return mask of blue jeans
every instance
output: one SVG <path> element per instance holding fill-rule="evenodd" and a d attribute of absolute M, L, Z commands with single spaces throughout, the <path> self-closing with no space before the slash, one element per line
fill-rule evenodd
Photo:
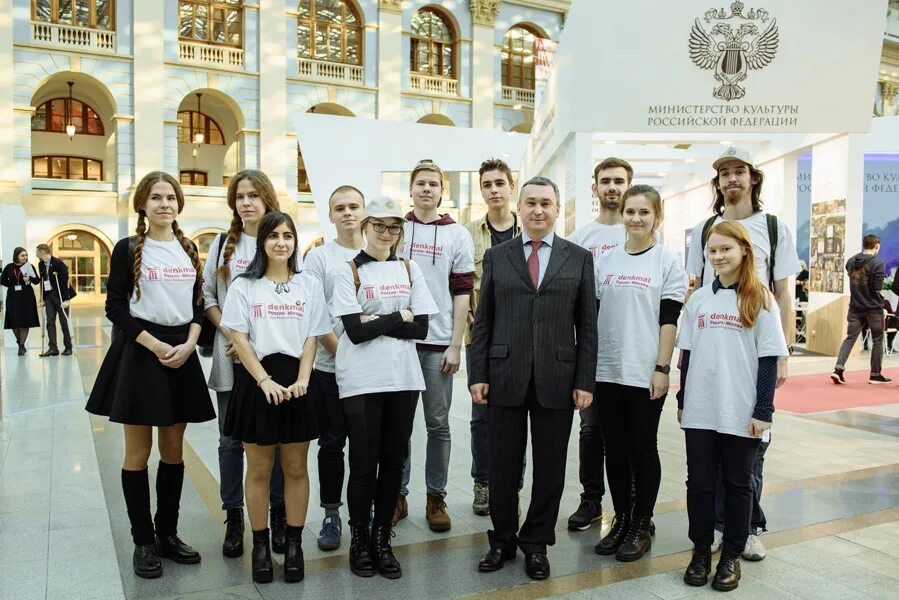
<path fill-rule="evenodd" d="M 453 375 L 440 372 L 440 363 L 444 352 L 429 350 L 417 350 L 427 390 L 421 392 L 421 396 L 428 438 L 426 452 L 425 475 L 427 493 L 445 497 L 451 448 L 449 417 L 452 398 Z M 411 441 L 409 453 L 404 466 L 401 490 L 403 496 L 408 496 L 408 486 L 411 476 Z"/>
<path fill-rule="evenodd" d="M 219 441 L 220 493 L 223 510 L 243 507 L 244 501 L 244 450 L 241 442 L 232 438 L 224 436 L 222 430 L 228 405 L 231 397 L 231 391 L 217 393 L 218 421 L 220 436 Z M 280 446 L 276 444 L 273 466 L 270 481 L 270 497 L 269 501 L 271 506 L 284 506 L 284 478 L 280 460 Z"/>
<path fill-rule="evenodd" d="M 760 505 L 763 485 L 763 470 L 765 454 L 771 442 L 760 442 L 755 458 L 751 477 L 752 491 L 752 507 L 750 523 L 750 534 L 767 531 L 767 524 L 766 517 Z M 715 493 L 715 529 L 720 532 L 724 532 L 725 510 L 725 496 L 721 470 L 719 466 L 719 470 Z"/>

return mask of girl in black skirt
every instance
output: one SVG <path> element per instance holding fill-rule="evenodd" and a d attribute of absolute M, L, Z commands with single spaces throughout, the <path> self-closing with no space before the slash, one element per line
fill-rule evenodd
<path fill-rule="evenodd" d="M 234 385 L 223 428 L 224 434 L 243 442 L 248 462 L 245 489 L 247 507 L 253 532 L 252 577 L 256 583 L 269 583 L 273 577 L 268 521 L 269 484 L 274 461 L 275 444 L 279 444 L 283 474 L 287 524 L 284 575 L 287 582 L 298 582 L 305 576 L 301 537 L 308 507 L 309 491 L 307 460 L 309 441 L 318 437 L 313 401 L 306 396 L 315 356 L 317 337 L 332 331 L 321 285 L 313 278 L 299 275 L 297 267 L 297 232 L 292 219 L 284 212 L 274 211 L 263 217 L 258 228 L 255 256 L 244 274 L 235 279 L 229 289 L 220 324 L 231 332 L 231 339 L 240 361 L 234 368 Z"/>
<path fill-rule="evenodd" d="M 16 247 L 13 253 L 13 262 L 7 265 L 3 270 L 0 283 L 7 288 L 6 303 L 6 313 L 4 321 L 4 329 L 12 329 L 18 346 L 18 355 L 22 357 L 26 352 L 25 344 L 30 328 L 40 326 L 34 290 L 30 287 L 40 281 L 36 276 L 33 266 L 28 265 L 28 253 L 24 248 Z"/>
<path fill-rule="evenodd" d="M 116 331 L 90 395 L 86 410 L 124 425 L 125 445 L 122 484 L 135 547 L 133 561 L 135 574 L 149 579 L 162 575 L 161 555 L 181 564 L 200 563 L 200 555 L 176 535 L 184 471 L 182 447 L 186 423 L 213 420 L 215 415 L 195 347 L 200 333 L 203 310 L 201 298 L 202 277 L 199 257 L 193 243 L 184 236 L 175 218 L 184 209 L 184 197 L 178 182 L 165 172 L 151 172 L 140 181 L 134 193 L 133 206 L 138 215 L 136 235 L 119 241 L 112 254 L 105 311 Z M 157 427 L 160 459 L 156 480 L 157 508 L 155 519 L 151 520 L 149 482 L 147 466 L 152 446 L 153 427 Z"/>

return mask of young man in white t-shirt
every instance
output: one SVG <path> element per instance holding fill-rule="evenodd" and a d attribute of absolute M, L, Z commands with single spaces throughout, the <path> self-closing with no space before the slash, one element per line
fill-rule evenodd
<path fill-rule="evenodd" d="M 315 403 L 319 424 L 318 470 L 320 483 L 320 502 L 325 514 L 317 545 L 323 550 L 339 549 L 342 531 L 342 522 L 339 514 L 345 471 L 344 449 L 347 438 L 347 427 L 335 374 L 335 358 L 339 336 L 344 331 L 340 319 L 332 316 L 331 323 L 334 331 L 330 335 L 319 336 L 314 368 L 310 380 L 309 393 Z M 362 192 L 352 186 L 344 185 L 337 188 L 329 199 L 329 220 L 335 227 L 337 238 L 312 249 L 305 255 L 304 272 L 321 282 L 326 301 L 330 304 L 333 293 L 335 271 L 357 256 L 365 244 L 361 229 L 365 203 Z"/>
<path fill-rule="evenodd" d="M 775 296 L 779 310 L 785 339 L 790 340 L 791 324 L 794 320 L 789 278 L 801 270 L 793 236 L 780 219 L 773 219 L 762 210 L 761 193 L 764 175 L 755 165 L 748 150 L 730 145 L 712 165 L 717 174 L 710 180 L 714 196 L 713 210 L 716 216 L 699 222 L 692 231 L 690 249 L 687 259 L 687 272 L 691 282 L 689 294 L 703 285 L 711 283 L 715 276 L 714 269 L 708 261 L 702 237 L 714 223 L 723 220 L 737 220 L 749 231 L 756 257 L 756 269 L 760 279 L 770 287 Z M 743 555 L 748 560 L 762 560 L 766 550 L 757 535 L 766 530 L 766 520 L 759 503 L 762 489 L 764 456 L 769 443 L 763 440 L 760 445 L 753 475 L 754 503 L 750 537 Z M 715 547 L 719 546 L 723 527 L 723 503 L 718 501 L 717 508 Z M 778 362 L 777 387 L 781 386 L 787 379 L 787 357 Z M 776 244 L 771 234 L 773 228 L 776 233 Z"/>
<path fill-rule="evenodd" d="M 593 197 L 598 199 L 600 210 L 596 219 L 579 228 L 569 237 L 569 241 L 590 250 L 595 261 L 604 253 L 624 243 L 626 235 L 620 210 L 621 197 L 631 185 L 633 177 L 633 167 L 621 158 L 609 157 L 600 162 L 594 170 Z M 569 518 L 567 527 L 571 530 L 582 531 L 590 528 L 592 524 L 602 520 L 602 498 L 605 493 L 604 470 L 604 447 L 599 424 L 598 403 L 594 403 L 588 408 L 580 412 L 579 451 L 579 479 L 583 489 L 579 506 Z"/>
<path fill-rule="evenodd" d="M 470 297 L 474 282 L 473 241 L 468 231 L 453 220 L 449 214 L 440 215 L 438 211 L 443 195 L 443 172 L 434 161 L 425 158 L 416 165 L 410 176 L 410 194 L 414 207 L 406 216 L 403 257 L 412 260 L 421 268 L 439 312 L 430 319 L 427 338 L 416 346 L 427 389 L 421 395 L 428 437 L 425 468 L 427 494 L 426 515 L 430 530 L 437 532 L 449 531 L 451 524 L 445 501 L 451 445 L 449 419 L 454 374 L 458 371 L 461 361 L 461 348 L 468 317 Z M 394 524 L 409 513 L 406 499 L 411 473 L 411 459 L 407 458 L 404 469 L 402 487 L 394 515 Z"/>

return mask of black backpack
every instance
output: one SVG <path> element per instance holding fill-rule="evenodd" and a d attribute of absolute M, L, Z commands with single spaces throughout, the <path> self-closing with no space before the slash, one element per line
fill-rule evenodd
<path fill-rule="evenodd" d="M 774 279 L 775 253 L 778 242 L 778 221 L 776 216 L 769 214 L 765 214 L 766 218 L 770 248 L 769 273 L 769 289 L 774 293 Z M 699 279 L 699 285 L 701 286 L 704 279 L 705 261 L 705 249 L 709 232 L 714 224 L 719 215 L 714 215 L 705 222 L 702 229 L 701 242 L 701 253 L 703 264 Z"/>

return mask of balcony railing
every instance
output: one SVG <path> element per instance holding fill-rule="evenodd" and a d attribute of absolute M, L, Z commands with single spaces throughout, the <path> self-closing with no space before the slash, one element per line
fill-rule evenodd
<path fill-rule="evenodd" d="M 237 47 L 212 45 L 190 42 L 181 40 L 179 44 L 179 60 L 187 62 L 208 65 L 244 68 L 244 50 Z"/>
<path fill-rule="evenodd" d="M 307 78 L 331 81 L 352 85 L 364 85 L 364 68 L 361 66 L 323 61 L 315 60 L 302 57 L 298 57 L 298 70 L 300 78 Z"/>
<path fill-rule="evenodd" d="M 73 26 L 55 23 L 37 22 L 31 22 L 31 37 L 34 42 L 110 52 L 116 52 L 116 33 L 111 31 Z"/>
<path fill-rule="evenodd" d="M 532 89 L 528 89 L 506 86 L 502 86 L 502 101 L 510 103 L 533 107 L 535 103 L 535 91 Z"/>
<path fill-rule="evenodd" d="M 450 96 L 459 96 L 459 91 L 458 80 L 424 75 L 413 73 L 410 76 L 410 89 L 414 91 L 428 94 Z"/>

